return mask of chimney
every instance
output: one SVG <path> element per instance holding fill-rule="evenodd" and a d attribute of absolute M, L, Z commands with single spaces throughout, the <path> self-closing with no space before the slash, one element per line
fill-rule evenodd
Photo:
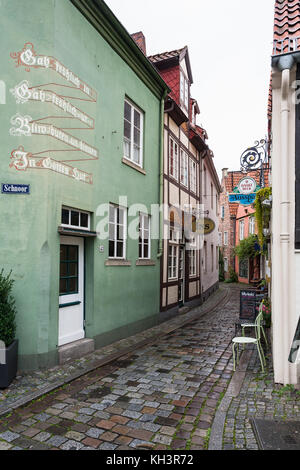
<path fill-rule="evenodd" d="M 222 171 L 222 178 L 226 178 L 228 175 L 228 168 L 223 168 Z"/>
<path fill-rule="evenodd" d="M 136 43 L 140 48 L 144 54 L 145 56 L 146 54 L 146 42 L 145 37 L 142 32 L 139 32 L 131 34 L 131 36 L 134 40 Z"/>

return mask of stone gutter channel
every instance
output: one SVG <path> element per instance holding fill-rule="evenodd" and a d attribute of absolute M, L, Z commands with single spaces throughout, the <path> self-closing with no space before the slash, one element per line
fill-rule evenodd
<path fill-rule="evenodd" d="M 79 378 L 86 374 L 104 366 L 147 345 L 153 344 L 160 338 L 212 312 L 221 304 L 227 302 L 230 294 L 228 289 L 220 288 L 217 292 L 210 297 L 205 303 L 197 307 L 185 308 L 184 312 L 175 317 L 147 330 L 129 338 L 124 339 L 93 352 L 83 358 L 84 365 L 80 364 L 74 372 L 70 373 L 69 370 L 71 365 L 76 369 L 76 361 L 67 364 L 63 366 L 57 366 L 50 371 L 50 380 L 48 375 L 45 379 L 45 385 L 41 385 L 33 391 L 21 394 L 21 398 L 16 398 L 9 390 L 8 397 L 0 400 L 0 417 L 9 414 L 14 410 L 27 404 Z M 212 429 L 210 442 L 214 445 L 220 445 L 221 436 L 218 435 L 222 431 L 218 423 L 225 422 L 225 418 L 224 411 L 226 411 L 230 403 L 227 404 L 232 392 L 232 390 L 237 386 L 231 383 L 216 413 Z M 51 372 L 54 376 L 62 375 L 65 370 L 65 374 L 61 379 L 51 381 Z M 24 376 L 30 383 L 30 373 Z M 13 386 L 16 391 L 18 388 L 18 384 Z M 32 375 L 36 379 L 39 375 Z M 239 377 L 235 374 L 235 378 Z"/>

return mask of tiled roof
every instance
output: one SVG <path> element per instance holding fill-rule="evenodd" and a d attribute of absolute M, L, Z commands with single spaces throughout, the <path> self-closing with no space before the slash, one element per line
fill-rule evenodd
<path fill-rule="evenodd" d="M 131 36 L 140 48 L 144 54 L 145 56 L 146 54 L 146 42 L 144 34 L 141 31 L 136 33 L 131 34 Z"/>
<path fill-rule="evenodd" d="M 176 66 L 168 69 L 162 70 L 158 70 L 158 71 L 163 79 L 172 91 L 168 94 L 179 106 L 180 104 L 180 70 L 179 65 Z"/>
<path fill-rule="evenodd" d="M 274 34 L 274 46 L 273 55 L 291 52 L 298 50 L 300 50 L 300 0 L 275 0 Z"/>
<path fill-rule="evenodd" d="M 168 52 L 166 52 L 158 54 L 152 56 L 148 56 L 149 60 L 153 63 L 156 64 L 159 62 L 163 61 L 177 57 L 181 57 L 180 56 L 184 51 L 187 47 L 185 46 L 184 48 L 178 49 Z"/>

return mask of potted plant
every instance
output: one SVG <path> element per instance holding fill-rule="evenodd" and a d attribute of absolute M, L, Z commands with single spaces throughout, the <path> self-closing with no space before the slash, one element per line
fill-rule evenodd
<path fill-rule="evenodd" d="M 17 370 L 18 346 L 18 340 L 15 339 L 16 325 L 15 318 L 16 314 L 15 301 L 11 293 L 14 281 L 11 277 L 11 271 L 8 275 L 4 275 L 4 269 L 0 273 L 0 388 L 7 388 L 16 376 Z"/>
<path fill-rule="evenodd" d="M 270 328 L 271 324 L 271 304 L 269 299 L 267 298 L 262 300 L 262 304 L 263 318 L 265 323 L 265 327 Z"/>

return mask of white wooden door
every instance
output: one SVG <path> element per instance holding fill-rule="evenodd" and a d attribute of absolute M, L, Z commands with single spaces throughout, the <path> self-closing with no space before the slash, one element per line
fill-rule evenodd
<path fill-rule="evenodd" d="M 61 236 L 60 243 L 60 267 L 59 300 L 59 333 L 58 344 L 59 346 L 84 338 L 85 335 L 84 330 L 84 238 Z"/>

